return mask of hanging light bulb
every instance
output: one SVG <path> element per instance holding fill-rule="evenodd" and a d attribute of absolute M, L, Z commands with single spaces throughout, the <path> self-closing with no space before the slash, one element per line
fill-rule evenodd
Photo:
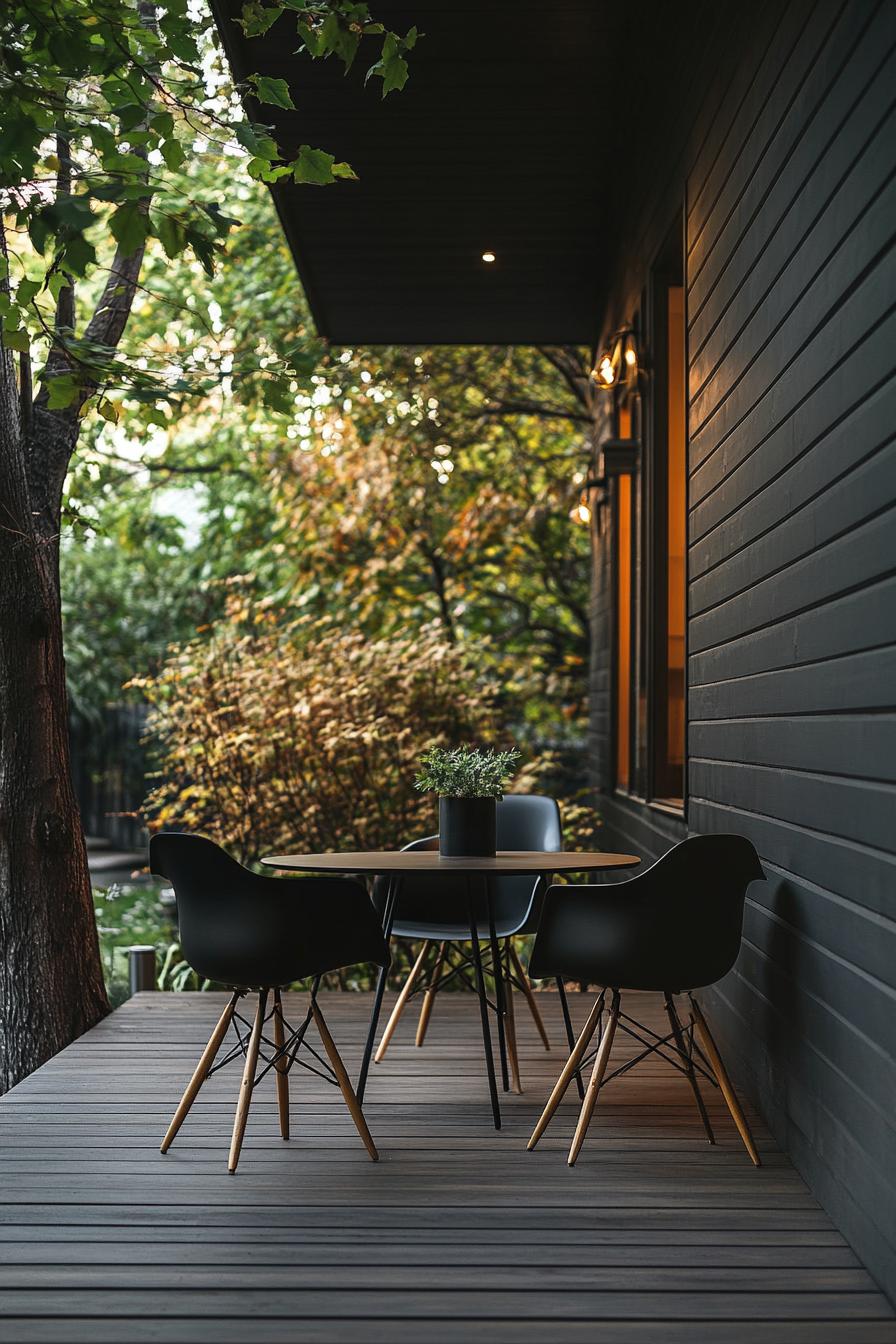
<path fill-rule="evenodd" d="M 616 371 L 609 351 L 605 351 L 601 356 L 592 375 L 593 379 L 598 386 L 605 389 L 612 388 L 616 382 Z"/>
<path fill-rule="evenodd" d="M 586 526 L 591 523 L 592 515 L 592 509 L 589 500 L 589 495 L 587 491 L 583 491 L 580 496 L 578 503 L 571 509 L 569 515 L 571 520 L 578 525 Z"/>
<path fill-rule="evenodd" d="M 638 353 L 633 331 L 628 326 L 616 333 L 608 346 L 602 351 L 592 372 L 592 379 L 599 388 L 609 391 L 621 385 L 625 385 L 637 378 L 639 367 Z"/>

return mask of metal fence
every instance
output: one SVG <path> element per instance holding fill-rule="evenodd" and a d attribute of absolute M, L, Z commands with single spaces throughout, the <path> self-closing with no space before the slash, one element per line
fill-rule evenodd
<path fill-rule="evenodd" d="M 73 778 L 86 834 L 104 839 L 117 848 L 128 850 L 141 848 L 146 842 L 145 830 L 134 815 L 146 795 L 147 752 L 142 740 L 145 732 L 147 707 L 136 703 L 109 706 L 99 715 L 86 719 L 73 714 L 70 721 Z"/>

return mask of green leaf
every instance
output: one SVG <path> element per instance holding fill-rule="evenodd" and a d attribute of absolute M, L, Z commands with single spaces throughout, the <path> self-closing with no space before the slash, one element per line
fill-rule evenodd
<path fill-rule="evenodd" d="M 314 149 L 307 145 L 301 145 L 292 169 L 294 182 L 315 185 L 327 185 L 335 181 L 333 169 L 334 156 L 319 149 Z"/>
<path fill-rule="evenodd" d="M 357 181 L 358 179 L 357 175 L 347 162 L 337 162 L 332 165 L 332 173 L 335 178 L 339 178 Z"/>
<path fill-rule="evenodd" d="M 214 272 L 214 258 L 215 246 L 212 240 L 195 229 L 186 229 L 186 239 L 207 275 L 212 276 Z"/>
<path fill-rule="evenodd" d="M 262 103 L 293 111 L 294 106 L 287 82 L 283 79 L 257 74 L 249 76 L 249 82 L 254 85 L 258 99 Z"/>
<path fill-rule="evenodd" d="M 88 266 L 96 263 L 96 255 L 94 247 L 83 235 L 76 235 L 65 243 L 63 251 L 65 268 L 74 274 L 83 276 Z"/>
<path fill-rule="evenodd" d="M 154 114 L 150 121 L 150 126 L 158 135 L 162 139 L 171 137 L 174 130 L 174 117 L 169 111 L 162 111 Z"/>
<path fill-rule="evenodd" d="M 240 226 L 241 221 L 234 217 L 226 215 L 216 203 L 210 203 L 201 207 L 211 220 L 219 237 L 226 238 L 231 228 Z"/>
<path fill-rule="evenodd" d="M 147 166 L 145 159 L 138 155 L 127 152 L 120 152 L 116 151 L 111 154 L 103 154 L 103 169 L 109 173 L 133 173 L 146 174 Z"/>
<path fill-rule="evenodd" d="M 46 286 L 54 301 L 58 301 L 61 291 L 69 286 L 69 279 L 62 270 L 56 269 L 47 278 Z"/>
<path fill-rule="evenodd" d="M 186 155 L 182 145 L 178 140 L 172 138 L 165 141 L 160 148 L 162 156 L 168 168 L 173 171 L 179 168 L 186 161 Z"/>
<path fill-rule="evenodd" d="M 138 126 L 146 117 L 147 109 L 143 106 L 136 103 L 117 109 L 117 114 L 123 135 Z"/>
<path fill-rule="evenodd" d="M 149 222 L 146 213 L 142 211 L 136 203 L 127 203 L 116 210 L 109 221 L 112 234 L 125 256 L 131 256 L 143 245 L 149 232 Z"/>
<path fill-rule="evenodd" d="M 238 21 L 247 37 L 262 36 L 272 25 L 280 15 L 281 11 L 278 7 L 270 8 L 251 0 L 251 2 L 243 5 L 242 18 Z"/>
<path fill-rule="evenodd" d="M 319 28 L 314 27 L 310 18 L 302 16 L 297 23 L 297 33 L 308 53 L 315 59 L 323 53 L 324 49 Z"/>
<path fill-rule="evenodd" d="M 403 57 L 397 55 L 392 57 L 387 61 L 382 63 L 383 67 L 380 72 L 383 80 L 383 97 L 393 90 L 401 90 L 407 81 L 409 71 L 407 63 Z"/>
<path fill-rule="evenodd" d="M 237 140 L 247 151 L 255 157 L 266 159 L 272 161 L 279 156 L 279 150 L 275 141 L 267 132 L 267 128 L 248 122 L 241 122 L 236 125 L 234 129 Z"/>
<path fill-rule="evenodd" d="M 20 306 L 24 306 L 30 303 L 43 286 L 41 280 L 23 279 L 17 287 L 16 296 L 17 301 Z"/>
<path fill-rule="evenodd" d="M 57 375 L 47 381 L 48 398 L 48 406 L 49 410 L 63 409 L 69 406 L 76 400 L 79 390 L 78 382 L 72 374 Z"/>
<path fill-rule="evenodd" d="M 182 223 L 174 216 L 167 214 L 163 214 L 153 218 L 153 228 L 161 243 L 167 257 L 171 260 L 185 250 L 186 244 L 186 232 Z"/>
<path fill-rule="evenodd" d="M 24 329 L 20 328 L 11 332 L 4 330 L 0 338 L 0 342 L 5 348 L 23 353 L 27 353 L 30 348 L 30 341 L 27 333 Z"/>

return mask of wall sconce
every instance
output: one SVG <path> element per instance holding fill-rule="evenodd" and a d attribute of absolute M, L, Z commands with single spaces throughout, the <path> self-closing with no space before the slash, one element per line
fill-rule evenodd
<path fill-rule="evenodd" d="M 607 478 L 636 472 L 639 466 L 640 444 L 636 438 L 611 438 L 604 441 L 599 447 L 599 463 L 603 476 Z"/>
<path fill-rule="evenodd" d="M 605 349 L 599 355 L 591 374 L 592 379 L 597 386 L 603 390 L 610 390 L 628 385 L 636 381 L 639 373 L 639 356 L 634 333 L 631 327 L 627 326 L 616 332 Z"/>

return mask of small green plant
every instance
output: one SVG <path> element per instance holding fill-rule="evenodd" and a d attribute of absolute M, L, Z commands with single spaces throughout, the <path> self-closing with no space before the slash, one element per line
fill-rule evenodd
<path fill-rule="evenodd" d="M 515 772 L 521 753 L 516 747 L 503 751 L 462 746 L 452 749 L 432 747 L 421 755 L 415 786 L 420 792 L 433 792 L 445 797 L 501 798 L 506 785 Z"/>

